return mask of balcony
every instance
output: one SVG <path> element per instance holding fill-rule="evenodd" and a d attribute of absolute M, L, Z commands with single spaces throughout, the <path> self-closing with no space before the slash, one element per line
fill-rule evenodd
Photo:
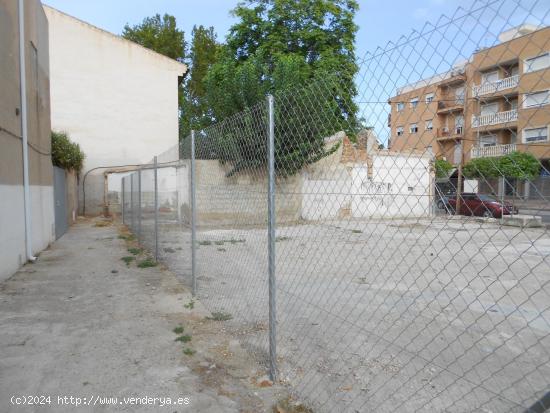
<path fill-rule="evenodd" d="M 496 125 L 504 123 L 515 122 L 518 118 L 518 113 L 516 109 L 508 111 L 478 116 L 472 115 L 472 127 L 479 127 Z"/>
<path fill-rule="evenodd" d="M 463 129 L 460 125 L 456 127 L 451 129 L 447 128 L 446 127 L 437 129 L 436 138 L 436 140 L 441 142 L 443 141 L 454 140 L 458 140 L 463 138 Z"/>
<path fill-rule="evenodd" d="M 446 99 L 444 96 L 441 101 L 438 102 L 437 111 L 438 114 L 451 113 L 449 112 L 462 111 L 464 108 L 464 97 L 458 97 Z"/>
<path fill-rule="evenodd" d="M 515 75 L 510 77 L 496 81 L 492 82 L 486 82 L 481 85 L 472 87 L 472 91 L 474 96 L 478 97 L 479 96 L 496 93 L 505 90 L 515 88 L 519 85 L 519 75 Z"/>
<path fill-rule="evenodd" d="M 494 157 L 498 157 L 506 155 L 512 152 L 516 151 L 516 144 L 500 144 L 502 145 L 484 146 L 476 146 L 471 149 L 471 158 Z"/>

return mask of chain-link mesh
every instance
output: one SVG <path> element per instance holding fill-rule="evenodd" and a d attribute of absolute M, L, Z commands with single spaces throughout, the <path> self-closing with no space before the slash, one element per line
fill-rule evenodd
<path fill-rule="evenodd" d="M 158 204 L 150 208 L 151 164 L 124 179 L 124 220 L 151 250 L 151 239 L 158 239 L 160 257 L 190 285 L 195 277 L 198 297 L 227 332 L 234 335 L 264 365 L 277 364 L 279 378 L 317 411 L 386 412 L 541 412 L 549 407 L 550 357 L 550 165 L 550 20 L 548 2 L 533 0 L 498 0 L 477 2 L 363 57 L 352 89 L 341 77 L 328 75 L 298 90 L 275 93 L 272 125 L 266 101 L 183 140 L 177 157 L 158 162 Z M 277 359 L 269 359 L 268 213 L 268 148 L 270 126 L 274 127 L 276 328 Z M 192 272 L 192 228 L 196 237 L 195 273 Z M 157 213 L 158 231 L 151 223 Z M 194 222 L 191 205 L 195 195 Z"/>

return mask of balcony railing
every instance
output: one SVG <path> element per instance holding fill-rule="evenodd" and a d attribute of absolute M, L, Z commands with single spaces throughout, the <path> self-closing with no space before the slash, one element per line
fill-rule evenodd
<path fill-rule="evenodd" d="M 437 133 L 436 135 L 438 139 L 458 139 L 462 137 L 463 133 L 463 128 L 462 126 L 458 126 L 450 129 L 446 127 L 437 129 Z"/>
<path fill-rule="evenodd" d="M 501 144 L 503 145 L 481 146 L 476 146 L 471 149 L 471 158 L 492 157 L 498 157 L 506 155 L 512 152 L 516 151 L 516 144 Z"/>
<path fill-rule="evenodd" d="M 481 85 L 471 87 L 474 96 L 478 96 L 495 93 L 500 91 L 517 87 L 519 83 L 519 75 L 515 75 L 510 77 L 492 82 L 486 82 Z"/>
<path fill-rule="evenodd" d="M 492 114 L 476 116 L 474 114 L 472 117 L 472 127 L 478 127 L 494 125 L 504 123 L 517 121 L 518 117 L 518 113 L 516 109 L 508 111 L 494 113 Z"/>

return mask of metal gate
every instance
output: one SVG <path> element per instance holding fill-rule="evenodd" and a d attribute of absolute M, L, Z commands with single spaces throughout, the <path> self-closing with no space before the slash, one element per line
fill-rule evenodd
<path fill-rule="evenodd" d="M 65 170 L 54 166 L 54 197 L 55 219 L 55 231 L 56 239 L 60 238 L 68 229 L 67 212 L 66 177 Z"/>

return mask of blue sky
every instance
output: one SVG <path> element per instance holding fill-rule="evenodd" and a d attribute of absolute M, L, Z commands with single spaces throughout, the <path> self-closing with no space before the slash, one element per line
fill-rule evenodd
<path fill-rule="evenodd" d="M 233 21 L 229 13 L 238 0 L 93 0 L 44 0 L 44 3 L 113 33 L 120 34 L 126 23 L 135 24 L 141 22 L 143 18 L 158 13 L 168 13 L 175 16 L 179 26 L 189 34 L 194 24 L 214 27 L 220 40 L 224 38 Z M 401 34 L 407 34 L 414 28 L 421 28 L 425 21 L 434 21 L 442 14 L 452 15 L 459 4 L 470 4 L 472 0 L 461 1 L 455 0 L 359 0 L 360 8 L 356 21 L 360 28 L 357 38 L 357 55 L 362 56 L 368 51 L 384 45 L 389 41 L 396 41 Z"/>

